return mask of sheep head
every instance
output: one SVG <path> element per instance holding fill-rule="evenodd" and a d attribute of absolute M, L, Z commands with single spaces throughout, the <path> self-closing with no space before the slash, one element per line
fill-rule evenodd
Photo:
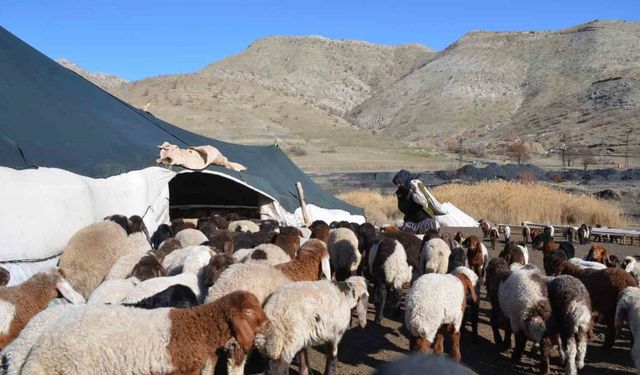
<path fill-rule="evenodd" d="M 237 291 L 224 296 L 219 300 L 227 314 L 230 326 L 233 336 L 243 350 L 246 352 L 253 346 L 253 342 L 257 335 L 266 335 L 271 328 L 271 324 L 263 310 L 257 298 L 254 294 L 243 291 Z"/>

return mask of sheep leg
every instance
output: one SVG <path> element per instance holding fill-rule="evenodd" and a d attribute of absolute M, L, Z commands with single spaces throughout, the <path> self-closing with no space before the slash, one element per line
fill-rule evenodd
<path fill-rule="evenodd" d="M 494 307 L 492 306 L 490 318 L 490 322 L 493 333 L 494 342 L 499 349 L 501 349 L 502 348 L 504 344 L 501 336 L 499 330 L 499 320 L 500 322 L 498 307 L 496 306 Z"/>
<path fill-rule="evenodd" d="M 456 331 L 454 327 L 454 330 L 452 334 L 452 356 L 455 361 L 459 363 L 461 361 L 460 342 L 460 330 Z"/>
<path fill-rule="evenodd" d="M 578 369 L 582 369 L 584 366 L 584 360 L 586 355 L 587 347 L 587 335 L 584 333 L 578 333 L 580 334 L 576 334 L 577 348 L 577 357 L 576 361 L 577 367 Z"/>
<path fill-rule="evenodd" d="M 324 375 L 335 375 L 337 371 L 337 365 L 338 361 L 337 357 L 338 351 L 338 345 L 334 343 L 329 343 L 328 345 L 326 357 L 326 363 Z"/>
<path fill-rule="evenodd" d="M 519 331 L 516 335 L 516 342 L 514 350 L 511 358 L 514 363 L 520 362 L 526 345 L 527 340 L 526 336 L 523 332 Z"/>
<path fill-rule="evenodd" d="M 380 283 L 378 287 L 378 298 L 377 302 L 376 307 L 375 323 L 380 324 L 382 319 L 387 297 L 387 287 L 384 283 Z"/>
<path fill-rule="evenodd" d="M 265 371 L 265 375 L 288 375 L 289 371 L 289 364 L 286 362 L 282 360 L 275 360 L 271 359 L 268 363 L 267 367 Z"/>
<path fill-rule="evenodd" d="M 551 345 L 551 342 L 549 338 L 544 338 L 540 344 L 542 354 L 541 363 L 541 373 L 544 374 L 548 374 L 549 372 L 549 361 Z M 573 357 L 575 360 L 575 350 L 574 353 L 574 357 Z"/>
<path fill-rule="evenodd" d="M 571 335 L 565 340 L 563 340 L 563 346 L 565 347 L 566 355 L 564 359 L 565 365 L 565 375 L 577 375 L 576 364 L 577 347 L 576 340 L 576 335 Z"/>
<path fill-rule="evenodd" d="M 227 369 L 228 367 L 228 375 L 244 375 L 244 369 L 247 357 L 245 353 L 240 359 L 238 355 L 230 355 L 229 357 L 228 364 Z M 239 349 L 240 352 L 243 349 Z"/>
<path fill-rule="evenodd" d="M 603 350 L 611 350 L 613 346 L 615 339 L 616 335 L 615 320 L 615 313 L 611 314 L 607 314 L 606 323 L 607 329 L 606 327 L 605 338 L 603 345 Z"/>
<path fill-rule="evenodd" d="M 503 351 L 507 350 L 511 348 L 511 343 L 512 329 L 509 321 L 505 321 L 505 334 L 502 348 L 499 350 Z"/>
<path fill-rule="evenodd" d="M 304 347 L 298 354 L 299 358 L 299 375 L 308 375 L 309 373 L 309 363 L 308 352 L 308 348 Z"/>
<path fill-rule="evenodd" d="M 478 332 L 479 310 L 479 299 L 477 302 L 472 304 L 470 307 L 470 311 L 471 317 L 470 317 L 472 328 L 473 337 L 473 341 L 477 343 L 478 341 Z"/>
<path fill-rule="evenodd" d="M 444 325 L 439 328 L 435 337 L 434 346 L 434 354 L 442 354 L 444 351 L 444 337 L 445 333 L 447 330 L 447 326 Z"/>
<path fill-rule="evenodd" d="M 410 341 L 410 350 L 416 352 L 424 353 L 428 353 L 431 348 L 431 342 L 429 342 L 426 338 L 418 337 L 412 337 Z"/>

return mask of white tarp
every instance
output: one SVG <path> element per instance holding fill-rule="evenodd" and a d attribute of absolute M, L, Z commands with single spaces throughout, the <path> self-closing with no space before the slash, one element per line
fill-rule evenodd
<path fill-rule="evenodd" d="M 440 204 L 447 210 L 448 214 L 439 216 L 436 216 L 436 220 L 441 227 L 477 227 L 478 223 L 476 220 L 459 209 L 456 206 L 449 202 L 445 202 Z"/>
<path fill-rule="evenodd" d="M 0 208 L 0 229 L 0 267 L 11 263 L 1 263 L 7 261 L 48 258 L 59 253 L 74 233 L 81 228 L 116 213 L 128 216 L 135 215 L 142 216 L 149 231 L 154 231 L 159 224 L 169 220 L 169 193 L 168 182 L 176 173 L 164 168 L 154 167 L 101 179 L 93 179 L 55 168 L 44 168 L 21 170 L 0 167 Z M 43 267 L 52 262 L 30 263 L 26 268 Z M 15 284 L 18 280 L 12 271 L 11 284 Z"/>
<path fill-rule="evenodd" d="M 328 223 L 335 221 L 346 221 L 361 224 L 365 222 L 365 217 L 361 215 L 353 215 L 344 210 L 336 209 L 326 209 L 310 204 L 306 204 L 307 209 L 311 222 L 318 220 L 322 220 Z M 303 224 L 304 221 L 301 208 L 295 210 L 294 214 L 298 222 Z"/>

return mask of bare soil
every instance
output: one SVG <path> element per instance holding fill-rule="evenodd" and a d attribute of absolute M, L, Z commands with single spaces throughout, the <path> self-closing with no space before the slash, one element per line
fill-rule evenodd
<path fill-rule="evenodd" d="M 387 315 L 380 326 L 373 323 L 374 305 L 370 305 L 368 325 L 363 329 L 357 327 L 347 331 L 339 348 L 339 357 L 338 374 L 371 374 L 379 366 L 409 353 L 409 343 L 403 327 L 403 316 L 394 317 Z M 472 340 L 470 325 L 464 329 L 461 340 L 463 364 L 480 374 L 538 374 L 540 355 L 532 352 L 532 344 L 528 343 L 522 362 L 515 364 L 510 361 L 511 351 L 499 353 L 494 345 L 489 320 L 490 305 L 486 298 L 486 291 L 483 285 L 482 291 L 479 326 L 479 338 L 477 342 Z M 580 370 L 579 374 L 622 374 L 635 373 L 630 353 L 631 343 L 631 336 L 628 330 L 624 327 L 611 352 L 604 352 L 601 347 L 604 339 L 604 327 L 596 323 L 594 331 L 594 340 L 589 344 L 584 369 Z M 640 248 L 637 244 L 631 245 L 605 244 L 611 252 L 621 258 L 628 255 L 640 255 Z M 325 359 L 322 353 L 323 348 L 317 348 L 310 353 L 312 367 L 315 373 L 322 374 L 325 366 Z M 564 374 L 564 367 L 560 359 L 558 351 L 554 348 L 551 359 L 551 373 Z M 542 252 L 530 250 L 530 262 L 542 268 Z M 574 241 L 576 256 L 583 257 L 587 252 L 590 245 L 580 245 Z M 490 250 L 490 243 L 486 242 L 491 257 L 497 256 L 503 244 L 497 244 L 496 250 Z M 479 234 L 479 230 L 471 233 L 467 227 L 464 235 Z M 512 235 L 512 239 L 518 241 L 522 239 L 518 233 Z M 446 228 L 442 231 L 456 232 L 457 228 Z M 290 373 L 297 374 L 295 363 Z M 445 352 L 451 348 L 445 344 Z"/>

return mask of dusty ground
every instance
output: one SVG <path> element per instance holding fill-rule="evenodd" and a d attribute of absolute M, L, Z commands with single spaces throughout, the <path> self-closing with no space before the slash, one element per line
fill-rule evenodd
<path fill-rule="evenodd" d="M 395 318 L 387 316 L 380 327 L 373 322 L 373 306 L 370 305 L 368 325 L 364 329 L 354 328 L 347 332 L 339 348 L 339 357 L 338 374 L 370 374 L 382 364 L 407 354 L 409 345 L 402 328 L 402 317 Z M 499 354 L 495 348 L 489 323 L 490 304 L 486 299 L 486 290 L 482 286 L 482 299 L 480 312 L 479 333 L 480 337 L 478 342 L 472 342 L 469 325 L 461 337 L 463 363 L 480 374 L 538 374 L 539 355 L 531 354 L 531 343 L 529 343 L 522 362 L 514 365 L 510 360 L 511 351 Z M 612 351 L 608 353 L 602 351 L 601 346 L 604 338 L 603 327 L 597 325 L 594 331 L 595 339 L 588 346 L 585 368 L 578 373 L 583 374 L 621 374 L 634 373 L 633 364 L 630 354 L 630 333 L 624 328 Z M 626 245 L 606 244 L 611 252 L 621 258 L 627 255 L 640 255 L 640 247 Z M 314 373 L 323 373 L 325 362 L 320 348 L 311 352 L 311 360 Z M 558 352 L 554 350 L 551 357 L 552 373 L 565 373 Z M 537 251 L 530 251 L 530 262 L 542 268 L 542 254 Z M 589 245 L 579 245 L 575 242 L 577 256 L 583 257 L 588 250 Z M 490 251 L 490 243 L 486 242 L 491 257 L 497 256 L 499 251 Z M 521 236 L 511 235 L 516 240 L 521 240 Z M 297 374 L 294 366 L 290 374 Z M 450 350 L 448 344 L 444 350 Z"/>

